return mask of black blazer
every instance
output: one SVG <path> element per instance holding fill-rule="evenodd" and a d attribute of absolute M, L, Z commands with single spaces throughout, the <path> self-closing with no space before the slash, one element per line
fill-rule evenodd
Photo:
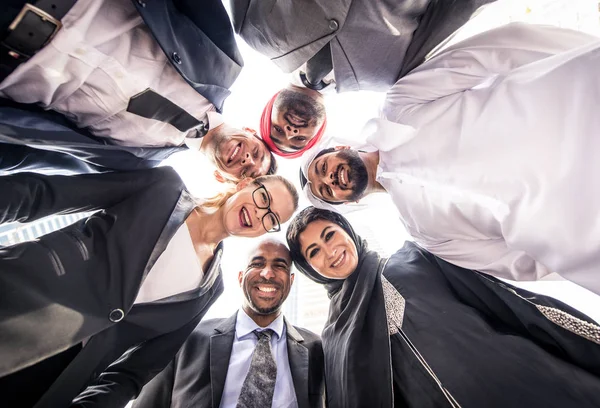
<path fill-rule="evenodd" d="M 235 334 L 236 314 L 226 319 L 214 319 L 201 322 L 170 364 L 150 382 L 146 385 L 134 403 L 132 408 L 148 408 L 219 407 L 227 374 L 230 356 Z M 286 320 L 288 355 L 299 408 L 324 407 L 324 389 L 323 354 L 320 337 L 309 331 L 293 326 Z"/>
<path fill-rule="evenodd" d="M 0 172 L 38 171 L 61 169 L 77 173 L 117 170 L 133 170 L 154 167 L 171 154 L 185 149 L 185 147 L 130 147 L 111 144 L 105 139 L 93 137 L 86 129 L 79 129 L 69 123 L 59 113 L 45 112 L 40 108 L 24 104 L 12 103 L 0 97 Z M 218 111 L 222 110 L 224 101 L 230 93 L 229 88 L 242 70 L 243 60 L 237 47 L 229 18 L 220 0 L 153 0 L 133 1 L 143 19 L 173 66 L 188 84 L 215 106 Z"/>
<path fill-rule="evenodd" d="M 52 214 L 102 209 L 88 218 L 35 240 L 0 249 L 0 377 L 19 371 L 85 341 L 85 345 L 36 404 L 37 408 L 67 408 L 75 398 L 75 406 L 122 407 L 137 395 L 143 385 L 166 366 L 223 289 L 220 267 L 221 245 L 199 288 L 158 301 L 133 305 L 144 278 L 195 205 L 181 180 L 171 168 L 163 167 L 139 172 L 98 174 L 75 176 L 44 176 L 32 173 L 24 173 L 0 178 L 0 223 L 15 221 L 31 221 Z"/>

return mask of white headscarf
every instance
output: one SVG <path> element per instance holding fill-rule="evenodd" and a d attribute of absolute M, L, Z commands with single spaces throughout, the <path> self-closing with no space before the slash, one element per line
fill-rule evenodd
<path fill-rule="evenodd" d="M 341 203 L 337 205 L 334 205 L 322 200 L 314 195 L 310 187 L 310 182 L 308 178 L 308 170 L 310 165 L 322 150 L 342 145 L 342 143 L 337 142 L 332 138 L 327 145 L 323 144 L 320 149 L 315 149 L 307 154 L 303 155 L 303 161 L 300 168 L 300 184 L 305 195 L 313 206 L 319 208 L 337 212 L 341 214 L 345 214 L 368 207 L 364 204 L 356 203 Z"/>

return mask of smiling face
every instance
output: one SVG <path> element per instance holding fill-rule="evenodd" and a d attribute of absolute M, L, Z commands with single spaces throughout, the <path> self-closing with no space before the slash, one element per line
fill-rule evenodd
<path fill-rule="evenodd" d="M 340 203 L 360 200 L 368 185 L 368 171 L 358 152 L 350 149 L 340 149 L 320 156 L 313 160 L 308 169 L 308 179 L 310 183 L 311 192 L 318 198 L 327 202 L 334 203 Z"/>
<path fill-rule="evenodd" d="M 315 136 L 322 125 L 325 118 L 325 108 L 322 102 L 322 96 L 318 92 L 310 90 L 314 95 L 307 95 L 304 90 L 294 89 L 285 89 L 281 91 L 275 100 L 271 114 L 271 126 L 270 133 L 271 139 L 279 149 L 285 152 L 295 152 L 305 147 Z"/>
<path fill-rule="evenodd" d="M 209 136 L 210 140 L 206 147 L 203 150 L 208 158 L 211 160 L 224 176 L 234 181 L 238 181 L 246 177 L 256 178 L 262 175 L 266 175 L 271 165 L 272 156 L 263 141 L 253 131 L 246 129 L 238 129 L 224 124 L 213 130 L 215 131 Z"/>
<path fill-rule="evenodd" d="M 308 224 L 304 230 L 299 236 L 300 247 L 302 255 L 314 270 L 324 277 L 332 279 L 345 279 L 355 270 L 358 264 L 358 256 L 356 247 L 353 241 L 343 228 L 336 224 L 330 221 L 319 219 Z"/>
<path fill-rule="evenodd" d="M 238 279 L 244 295 L 244 310 L 251 318 L 253 314 L 264 315 L 278 314 L 281 307 L 289 293 L 295 275 L 291 274 L 291 258 L 288 250 L 283 244 L 272 241 L 264 241 L 252 253 L 245 271 L 240 271 Z"/>
<path fill-rule="evenodd" d="M 274 176 L 260 183 L 247 179 L 247 182 L 242 182 L 237 186 L 242 188 L 228 199 L 222 207 L 224 226 L 229 235 L 249 237 L 257 237 L 276 227 L 277 223 L 282 224 L 289 220 L 295 210 L 294 200 L 291 193 L 282 181 Z"/>

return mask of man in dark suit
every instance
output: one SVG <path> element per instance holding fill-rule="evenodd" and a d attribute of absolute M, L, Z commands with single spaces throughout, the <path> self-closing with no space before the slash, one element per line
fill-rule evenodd
<path fill-rule="evenodd" d="M 291 325 L 282 315 L 280 309 L 288 294 L 294 278 L 289 250 L 280 242 L 265 239 L 251 253 L 246 270 L 239 272 L 239 280 L 244 296 L 242 308 L 230 318 L 209 320 L 200 323 L 173 360 L 166 368 L 144 387 L 139 397 L 134 403 L 134 408 L 177 407 L 278 407 L 322 407 L 324 398 L 323 355 L 320 338 L 312 332 Z"/>
<path fill-rule="evenodd" d="M 153 167 L 170 154 L 187 148 L 203 152 L 213 161 L 224 177 L 235 181 L 252 174 L 257 176 L 275 172 L 275 163 L 266 146 L 253 132 L 233 128 L 216 119 L 243 64 L 228 17 L 220 0 L 210 0 L 199 5 L 191 0 L 124 1 L 118 0 L 40 0 L 28 3 L 23 0 L 9 0 L 0 22 L 0 98 L 0 160 L 0 170 L 60 168 L 77 172 L 135 169 Z M 217 133 L 227 144 L 219 149 L 207 140 Z M 72 158 L 83 160 L 83 165 Z"/>

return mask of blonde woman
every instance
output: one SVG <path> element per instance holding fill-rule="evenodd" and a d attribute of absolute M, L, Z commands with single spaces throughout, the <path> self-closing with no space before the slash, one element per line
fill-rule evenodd
<path fill-rule="evenodd" d="M 95 214 L 68 227 L 32 241 L 0 249 L 0 390 L 8 399 L 7 406 L 63 407 L 72 406 L 122 407 L 139 393 L 141 387 L 168 363 L 210 306 L 223 291 L 220 264 L 223 239 L 231 235 L 253 237 L 278 230 L 297 208 L 298 196 L 294 186 L 280 176 L 265 176 L 241 181 L 233 191 L 199 204 L 187 191 L 177 174 L 169 167 L 142 171 L 73 176 L 45 176 L 29 173 L 0 177 L 0 222 L 31 221 L 53 214 L 100 209 Z"/>

